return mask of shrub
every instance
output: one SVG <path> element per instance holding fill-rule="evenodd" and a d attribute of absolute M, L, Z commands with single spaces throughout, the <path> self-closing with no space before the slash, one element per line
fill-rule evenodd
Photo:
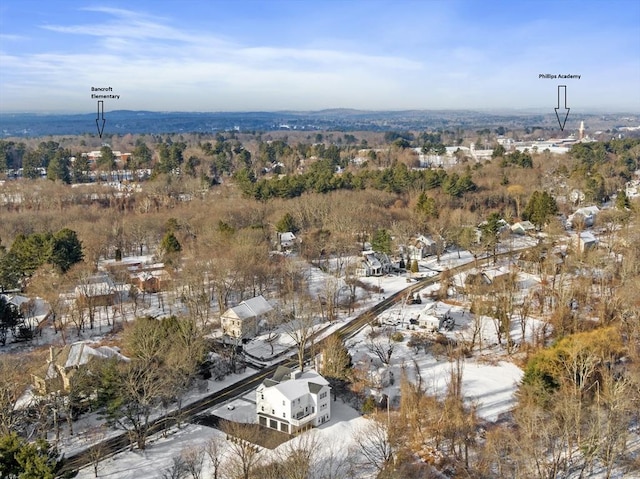
<path fill-rule="evenodd" d="M 404 335 L 400 332 L 396 332 L 391 335 L 391 340 L 392 340 L 396 342 L 402 342 L 404 339 Z"/>
<path fill-rule="evenodd" d="M 370 414 L 376 411 L 376 402 L 374 397 L 370 395 L 369 395 L 364 401 L 361 408 L 363 414 Z"/>

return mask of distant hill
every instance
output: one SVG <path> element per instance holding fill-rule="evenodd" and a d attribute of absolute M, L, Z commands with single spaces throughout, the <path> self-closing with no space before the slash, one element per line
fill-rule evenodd
<path fill-rule="evenodd" d="M 515 128 L 538 126 L 553 129 L 558 127 L 553 110 L 549 113 L 529 112 L 485 112 L 458 110 L 444 110 L 368 111 L 348 109 L 329 109 L 327 110 L 303 112 L 295 111 L 265 112 L 161 112 L 118 110 L 105 112 L 106 123 L 104 132 L 107 137 L 114 134 L 141 133 L 152 134 L 190 132 L 208 133 L 233 130 L 248 131 L 265 131 L 283 129 L 316 131 L 321 130 L 346 131 L 372 131 L 469 128 L 490 128 L 500 126 Z M 96 135 L 96 114 L 43 114 L 23 113 L 11 114 L 0 114 L 0 137 L 37 137 L 51 135 Z M 590 116 L 603 120 L 599 115 L 569 116 L 567 129 L 577 129 L 580 120 L 585 120 Z"/>

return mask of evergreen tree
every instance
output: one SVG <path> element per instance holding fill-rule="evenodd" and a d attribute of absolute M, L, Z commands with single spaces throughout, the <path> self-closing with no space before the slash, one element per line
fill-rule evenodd
<path fill-rule="evenodd" d="M 40 173 L 38 169 L 42 166 L 42 159 L 37 151 L 28 151 L 24 156 L 22 161 L 23 173 L 24 178 L 32 179 L 36 179 L 40 177 Z"/>
<path fill-rule="evenodd" d="M 480 228 L 482 233 L 482 239 L 488 249 L 492 250 L 493 257 L 495 263 L 496 257 L 496 250 L 499 239 L 499 234 L 501 226 L 501 217 L 499 213 L 493 211 L 489 216 L 486 222 L 483 223 Z"/>
<path fill-rule="evenodd" d="M 23 276 L 23 271 L 17 257 L 14 253 L 8 252 L 0 251 L 0 292 L 18 287 Z"/>
<path fill-rule="evenodd" d="M 149 147 L 140 139 L 136 140 L 136 145 L 132 153 L 132 157 L 130 167 L 133 169 L 143 168 L 147 168 L 150 164 L 152 160 L 153 153 Z"/>
<path fill-rule="evenodd" d="M 53 158 L 60 147 L 59 143 L 52 140 L 48 140 L 50 141 L 42 142 L 38 145 L 37 152 L 40 158 L 41 164 L 42 167 L 47 168 L 50 162 Z"/>
<path fill-rule="evenodd" d="M 164 255 L 170 255 L 181 251 L 181 246 L 175 235 L 172 231 L 168 231 L 164 236 L 161 242 L 160 248 Z"/>
<path fill-rule="evenodd" d="M 501 158 L 505 155 L 506 151 L 504 147 L 504 146 L 499 144 L 494 148 L 491 156 L 493 159 L 497 158 Z"/>
<path fill-rule="evenodd" d="M 90 165 L 89 160 L 87 156 L 81 153 L 77 153 L 73 162 L 71 169 L 71 173 L 72 179 L 74 183 L 84 183 L 88 181 L 88 174 L 90 170 Z"/>
<path fill-rule="evenodd" d="M 17 456 L 23 444 L 22 439 L 15 433 L 11 433 L 0 437 L 0 477 L 5 478 L 17 478 L 22 471 L 18 462 Z"/>
<path fill-rule="evenodd" d="M 71 266 L 83 259 L 82 246 L 75 231 L 65 228 L 54 235 L 50 233 L 36 233 L 26 236 L 22 234 L 16 236 L 9 252 L 0 258 L 0 286 L 7 287 L 24 276 L 29 276 L 39 267 L 45 263 L 50 263 L 58 267 L 62 272 L 66 272 Z"/>
<path fill-rule="evenodd" d="M 421 192 L 418 198 L 416 206 L 416 212 L 426 217 L 433 218 L 438 218 L 438 212 L 435 200 L 431 197 L 427 196 L 425 192 Z"/>
<path fill-rule="evenodd" d="M 557 214 L 558 210 L 557 204 L 554 198 L 546 192 L 540 192 L 536 190 L 530 198 L 523 212 L 523 217 L 533 223 L 537 228 L 541 228 L 553 215 Z"/>
<path fill-rule="evenodd" d="M 21 438 L 14 432 L 10 434 L 0 437 L 0 477 L 10 479 L 54 479 L 61 463 L 57 460 L 58 453 L 56 449 L 43 439 L 39 439 L 32 443 L 27 442 Z"/>
<path fill-rule="evenodd" d="M 391 254 L 391 247 L 392 239 L 390 233 L 385 229 L 378 229 L 374 234 L 371 242 L 373 251 L 380 252 Z"/>
<path fill-rule="evenodd" d="M 108 171 L 112 171 L 116 169 L 116 159 L 114 154 L 110 147 L 105 145 L 100 150 L 101 156 L 97 159 L 96 165 L 99 170 Z"/>
<path fill-rule="evenodd" d="M 418 261 L 414 259 L 411 263 L 410 270 L 411 273 L 414 274 L 419 272 L 419 268 Z"/>
<path fill-rule="evenodd" d="M 59 231 L 54 235 L 51 256 L 49 261 L 60 269 L 64 274 L 74 264 L 81 261 L 84 257 L 82 249 L 82 245 L 75 231 L 66 228 Z"/>
<path fill-rule="evenodd" d="M 631 204 L 625 190 L 620 190 L 617 195 L 615 205 L 617 209 L 622 210 L 626 210 L 631 208 Z"/>
<path fill-rule="evenodd" d="M 71 182 L 71 176 L 69 166 L 69 162 L 70 152 L 60 149 L 55 154 L 49 163 L 47 170 L 47 178 L 53 181 L 58 180 L 68 184 Z"/>
<path fill-rule="evenodd" d="M 0 296 L 0 346 L 5 346 L 7 338 L 9 332 L 13 332 L 14 334 L 19 325 L 21 324 L 23 317 L 17 307 L 6 300 L 4 296 Z"/>
<path fill-rule="evenodd" d="M 0 173 L 7 171 L 9 160 L 9 151 L 13 143 L 2 140 L 0 140 Z"/>
<path fill-rule="evenodd" d="M 172 152 L 170 146 L 166 143 L 160 143 L 157 147 L 158 158 L 158 162 L 155 166 L 154 171 L 155 173 L 166 174 L 170 173 L 179 166 L 174 153 L 172 156 Z"/>
<path fill-rule="evenodd" d="M 289 232 L 296 233 L 300 230 L 299 229 L 295 221 L 295 220 L 291 214 L 287 212 L 276 224 L 276 230 L 281 233 Z"/>

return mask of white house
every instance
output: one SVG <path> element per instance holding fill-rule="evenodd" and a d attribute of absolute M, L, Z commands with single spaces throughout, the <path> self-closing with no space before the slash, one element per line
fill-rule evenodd
<path fill-rule="evenodd" d="M 577 241 L 577 246 L 580 252 L 583 252 L 589 249 L 591 249 L 597 246 L 598 242 L 597 238 L 590 232 L 586 231 L 583 231 L 578 234 L 574 236 L 574 241 Z"/>
<path fill-rule="evenodd" d="M 423 314 L 421 313 L 418 318 L 418 326 L 425 328 L 430 331 L 439 331 L 441 324 L 441 319 L 435 316 L 428 314 Z"/>
<path fill-rule="evenodd" d="M 535 231 L 535 226 L 529 221 L 522 221 L 516 223 L 511 226 L 511 230 L 513 234 L 523 235 L 531 232 Z"/>
<path fill-rule="evenodd" d="M 436 254 L 437 250 L 437 245 L 435 241 L 423 235 L 418 235 L 414 243 L 409 245 L 407 249 L 409 254 L 409 260 L 420 260 L 428 256 Z"/>
<path fill-rule="evenodd" d="M 365 251 L 361 254 L 363 255 L 362 262 L 359 273 L 365 276 L 381 276 L 390 272 L 392 268 L 392 264 L 387 254 L 381 252 Z"/>
<path fill-rule="evenodd" d="M 600 209 L 596 206 L 581 207 L 568 217 L 567 226 L 569 228 L 573 226 L 575 221 L 582 220 L 584 226 L 589 227 L 593 226 L 595 221 L 596 216 L 600 213 Z"/>
<path fill-rule="evenodd" d="M 285 232 L 279 234 L 279 243 L 281 248 L 284 249 L 291 248 L 294 244 L 296 237 L 293 232 Z"/>
<path fill-rule="evenodd" d="M 221 315 L 221 323 L 224 334 L 240 339 L 257 336 L 259 329 L 259 322 L 267 314 L 273 310 L 272 306 L 268 303 L 262 295 L 243 301 L 236 306 L 229 309 Z"/>
<path fill-rule="evenodd" d="M 430 331 L 437 331 L 442 328 L 449 325 L 453 326 L 453 323 L 450 324 L 451 317 L 450 312 L 451 308 L 443 303 L 430 303 L 425 306 L 417 316 L 418 325 Z"/>
<path fill-rule="evenodd" d="M 272 378 L 265 380 L 256 390 L 256 408 L 258 423 L 263 426 L 290 434 L 294 434 L 302 429 L 318 426 L 330 420 L 331 414 L 330 387 L 328 381 L 314 370 L 308 370 L 303 372 L 281 366 L 276 369 Z"/>

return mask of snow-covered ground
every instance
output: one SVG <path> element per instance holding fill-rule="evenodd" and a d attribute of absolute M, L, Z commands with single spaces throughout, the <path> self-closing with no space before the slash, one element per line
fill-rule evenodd
<path fill-rule="evenodd" d="M 368 371 L 371 381 L 370 393 L 378 397 L 386 394 L 393 402 L 399 400 L 400 378 L 404 372 L 411 381 L 418 370 L 428 395 L 444 396 L 454 363 L 444 354 L 437 355 L 407 346 L 411 335 L 427 331 L 410 322 L 426 309 L 436 316 L 447 314 L 456 322 L 452 331 L 442 331 L 451 341 L 470 340 L 474 329 L 479 327 L 481 343 L 477 344 L 472 356 L 464 360 L 462 371 L 462 390 L 468 404 L 476 406 L 478 415 L 488 421 L 495 421 L 514 406 L 517 386 L 522 377 L 522 370 L 511 362 L 503 347 L 499 346 L 493 318 L 482 316 L 475 317 L 469 311 L 469 305 L 456 289 L 464 284 L 465 272 L 453 277 L 450 298 L 442 302 L 431 301 L 430 294 L 440 288 L 439 283 L 425 288 L 419 293 L 423 304 L 411 304 L 402 300 L 377 318 L 382 326 L 375 328 L 381 331 L 386 328 L 403 334 L 402 341 L 393 342 L 393 351 L 389 366 L 384 365 L 371 350 L 369 335 L 372 327 L 367 326 L 347 343 L 356 367 Z M 184 448 L 203 445 L 213 436 L 223 437 L 221 432 L 201 425 L 188 425 L 180 429 L 174 429 L 167 438 L 153 437 L 146 451 L 123 452 L 100 463 L 100 477 L 145 479 L 160 476 L 172 463 L 172 459 Z M 332 420 L 311 432 L 323 446 L 319 455 L 334 458 L 346 454 L 354 445 L 354 434 L 369 421 L 340 400 L 332 403 Z M 318 338 L 323 337 L 386 297 L 414 284 L 408 273 L 359 279 L 380 293 L 357 289 L 357 309 L 349 314 L 341 308 L 336 322 L 317 324 Z M 267 364 L 294 346 L 292 338 L 281 329 L 270 335 L 263 335 L 246 344 L 244 349 Z M 210 411 L 215 415 L 240 422 L 255 422 L 255 391 L 251 391 Z M 442 255 L 439 262 L 434 256 L 421 261 L 418 276 L 432 276 L 443 270 L 475 261 L 469 252 L 455 252 Z M 326 289 L 327 282 L 334 278 L 330 273 L 307 265 L 311 293 L 320 296 Z M 522 337 L 519 320 L 514 314 L 511 335 L 513 342 L 530 341 L 533 333 L 543 322 L 535 318 L 528 318 L 526 337 Z M 521 297 L 537 286 L 540 280 L 538 276 L 520 272 L 517 278 Z M 510 247 L 519 249 L 533 246 L 535 239 L 516 237 Z M 77 477 L 88 478 L 93 476 L 91 468 L 85 468 Z M 508 269 L 509 259 L 499 260 L 495 267 Z M 205 458 L 204 477 L 210 472 L 210 463 Z M 277 452 L 266 451 L 267 456 Z M 293 442 L 305 439 L 298 437 Z M 345 289 L 340 283 L 338 289 Z"/>
<path fill-rule="evenodd" d="M 136 450 L 124 452 L 99 463 L 98 476 L 102 478 L 121 479 L 156 479 L 172 465 L 172 459 L 180 454 L 184 449 L 204 446 L 214 436 L 220 437 L 223 447 L 221 456 L 229 455 L 224 434 L 219 430 L 199 425 L 189 424 L 180 429 L 173 428 L 166 437 L 156 436 L 149 441 L 147 450 L 143 451 Z M 311 431 L 315 437 L 314 441 L 321 446 L 317 460 L 322 462 L 322 458 L 329 454 L 337 455 L 336 462 L 345 457 L 348 451 L 353 445 L 354 434 L 363 427 L 367 420 L 346 404 L 339 400 L 332 402 L 332 420 Z M 229 419 L 241 420 L 250 409 L 241 403 L 248 401 L 241 399 L 237 399 L 231 403 L 236 407 L 230 411 L 225 405 L 212 411 L 216 414 Z M 206 454 L 201 477 L 211 477 L 211 464 Z M 76 477 L 80 479 L 89 479 L 94 477 L 92 467 L 86 467 Z M 277 454 L 278 449 L 274 451 L 266 450 L 262 453 L 268 458 Z M 304 435 L 291 440 L 296 441 L 304 440 Z M 283 448 L 291 446 L 285 443 L 278 448 Z M 255 418 L 255 409 L 253 409 L 253 418 Z"/>
<path fill-rule="evenodd" d="M 149 444 L 149 450 L 122 453 L 103 462 L 101 476 L 106 477 L 157 477 L 158 471 L 170 467 L 172 459 L 183 447 L 202 444 L 219 432 L 202 426 L 190 425 L 166 438 L 155 438 Z M 463 373 L 463 388 L 469 402 L 477 404 L 479 416 L 491 421 L 496 420 L 500 414 L 509 410 L 513 404 L 513 393 L 522 374 L 521 370 L 509 362 L 500 361 L 493 365 L 474 359 L 465 361 Z M 414 362 L 419 366 L 421 376 L 430 393 L 440 395 L 444 394 L 452 365 L 449 361 L 422 352 L 417 354 L 407 344 L 411 331 L 404 330 L 409 324 L 408 319 L 417 315 L 426 305 L 410 305 L 402 303 L 382 314 L 388 317 L 394 317 L 400 320 L 398 329 L 406 335 L 404 341 L 395 343 L 393 357 L 389 369 L 397 379 L 393 385 L 386 384 L 373 394 L 386 394 L 393 398 L 398 398 L 401 372 L 404 368 L 412 378 Z M 332 420 L 313 432 L 322 438 L 331 439 L 321 442 L 335 446 L 337 440 L 344 442 L 337 450 L 347 451 L 352 445 L 353 432 L 361 429 L 367 420 L 356 411 L 339 401 L 332 403 Z M 407 275 L 390 275 L 382 277 L 362 279 L 385 290 L 379 295 L 361 296 L 359 310 L 331 324 L 318 325 L 324 335 L 343 324 L 363 310 L 377 303 L 382 296 L 389 295 L 408 287 Z M 251 391 L 211 411 L 215 415 L 240 422 L 255 422 L 255 392 Z M 423 262 L 424 274 L 433 273 L 446 262 L 448 267 L 474 260 L 471 255 L 454 253 L 443 256 L 439 264 L 435 259 Z M 353 358 L 371 357 L 366 345 L 366 336 L 370 328 L 366 328 L 349 342 Z M 265 335 L 247 343 L 246 348 L 252 355 L 268 359 L 271 353 L 271 347 Z M 284 331 L 280 331 L 273 342 L 275 355 L 293 346 L 292 340 Z M 310 277 L 312 285 L 322 283 L 325 273 L 315 267 Z M 463 309 L 444 305 L 455 318 L 463 315 Z M 91 471 L 85 469 L 79 477 L 90 477 Z M 375 368 L 371 374 L 380 374 L 379 368 Z"/>

